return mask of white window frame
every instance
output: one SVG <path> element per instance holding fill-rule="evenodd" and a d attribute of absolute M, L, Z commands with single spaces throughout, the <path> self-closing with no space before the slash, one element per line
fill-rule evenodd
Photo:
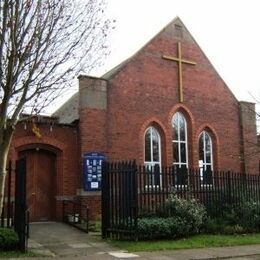
<path fill-rule="evenodd" d="M 188 157 L 188 147 L 187 126 L 187 122 L 185 117 L 181 112 L 177 112 L 173 115 L 172 120 L 172 128 L 174 128 L 174 124 L 173 122 L 175 117 L 177 117 L 177 122 L 178 140 L 173 140 L 173 137 L 172 140 L 172 144 L 175 143 L 179 144 L 178 145 L 178 157 L 180 161 L 178 162 L 173 162 L 173 165 L 177 165 L 180 169 L 182 165 L 185 165 L 187 169 L 189 164 Z M 184 141 L 180 140 L 180 117 L 182 117 L 184 122 L 185 135 L 185 139 Z M 183 143 L 185 144 L 185 148 L 186 152 L 185 151 L 186 157 L 186 163 L 182 162 L 181 153 L 181 144 Z"/>
<path fill-rule="evenodd" d="M 200 157 L 199 160 L 200 178 L 202 182 L 203 180 L 203 170 L 204 172 L 207 168 L 207 166 L 210 166 L 211 171 L 213 171 L 213 146 L 212 139 L 209 133 L 205 130 L 203 130 L 199 136 L 199 157 L 200 155 L 200 139 L 202 136 L 203 140 L 203 161 L 200 160 Z M 204 136 L 208 135 L 210 143 L 210 163 L 207 163 L 206 160 L 206 137 Z M 213 185 L 213 183 L 211 184 L 200 184 L 204 186 L 209 186 Z"/>
<path fill-rule="evenodd" d="M 199 167 L 202 168 L 204 169 L 202 170 L 206 170 L 206 167 L 209 166 L 210 166 L 211 170 L 213 170 L 213 148 L 212 139 L 209 133 L 205 130 L 203 130 L 199 136 L 199 150 L 200 148 L 200 142 L 201 136 L 203 139 L 203 161 Z M 205 136 L 208 135 L 210 143 L 210 163 L 207 163 L 206 160 L 206 143 Z M 200 150 L 199 153 L 200 155 Z"/>
<path fill-rule="evenodd" d="M 156 165 L 160 166 L 159 167 L 160 175 L 159 182 L 159 186 L 160 185 L 162 181 L 161 172 L 161 139 L 160 134 L 156 128 L 152 126 L 151 126 L 147 128 L 144 135 L 144 164 L 146 169 L 146 166 L 149 170 L 150 169 Z M 152 135 L 153 131 L 155 132 L 158 137 L 158 143 L 159 161 L 154 161 L 153 158 L 153 152 Z M 145 161 L 146 144 L 145 139 L 146 141 L 146 135 L 148 131 L 152 131 L 150 133 L 150 149 L 151 161 Z M 146 187 L 151 186 L 158 186 L 158 185 L 150 184 L 152 185 L 148 184 L 150 185 L 146 185 Z M 154 184 L 154 179 L 152 181 Z"/>

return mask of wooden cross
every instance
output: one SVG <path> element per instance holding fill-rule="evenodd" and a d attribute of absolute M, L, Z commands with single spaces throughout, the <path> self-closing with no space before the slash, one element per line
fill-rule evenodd
<path fill-rule="evenodd" d="M 181 44 L 182 43 L 178 42 L 178 57 L 174 57 L 166 55 L 163 55 L 162 58 L 164 59 L 178 62 L 178 69 L 179 87 L 179 98 L 180 102 L 183 102 L 183 87 L 182 70 L 182 63 L 193 65 L 197 65 L 196 64 L 195 62 L 183 59 L 182 60 Z"/>

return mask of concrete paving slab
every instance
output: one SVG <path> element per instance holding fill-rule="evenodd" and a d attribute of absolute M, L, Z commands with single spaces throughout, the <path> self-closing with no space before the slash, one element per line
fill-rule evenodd
<path fill-rule="evenodd" d="M 54 257 L 55 255 L 55 253 L 54 253 L 48 249 L 44 248 L 35 248 L 31 250 L 30 251 L 32 252 L 43 256 L 50 257 Z"/>
<path fill-rule="evenodd" d="M 139 255 L 131 253 L 120 251 L 116 251 L 114 252 L 108 252 L 108 254 L 117 258 L 123 259 L 126 258 L 136 258 L 140 257 Z"/>
<path fill-rule="evenodd" d="M 28 244 L 29 248 L 33 249 L 38 248 L 42 248 L 43 246 L 43 245 L 31 239 L 30 239 Z"/>
<path fill-rule="evenodd" d="M 77 243 L 73 244 L 68 244 L 69 247 L 74 248 L 89 248 L 92 246 L 90 244 L 84 243 Z"/>
<path fill-rule="evenodd" d="M 94 247 L 101 248 L 103 248 L 111 246 L 107 243 L 103 242 L 91 242 L 88 244 Z"/>

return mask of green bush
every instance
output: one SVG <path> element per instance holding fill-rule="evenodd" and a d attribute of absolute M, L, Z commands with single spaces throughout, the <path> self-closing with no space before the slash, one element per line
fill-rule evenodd
<path fill-rule="evenodd" d="M 228 225 L 224 226 L 223 231 L 222 233 L 228 235 L 240 234 L 244 234 L 246 233 L 246 229 L 245 229 L 241 226 L 237 224 L 233 225 Z"/>
<path fill-rule="evenodd" d="M 205 207 L 201 204 L 198 203 L 195 199 L 191 198 L 183 199 L 184 198 L 179 198 L 176 194 L 172 194 L 166 202 L 165 205 L 158 210 L 158 215 L 159 217 L 170 218 L 178 218 L 182 220 L 189 228 L 189 232 L 193 234 L 194 233 L 198 233 L 203 224 L 206 217 L 206 211 Z"/>
<path fill-rule="evenodd" d="M 260 232 L 260 202 L 250 201 L 244 201 L 239 205 L 230 205 L 223 213 L 222 217 L 208 218 L 205 227 L 205 233 L 222 234 L 236 234 L 252 232 Z"/>
<path fill-rule="evenodd" d="M 243 227 L 238 224 L 231 224 L 227 219 L 219 218 L 211 219 L 213 218 L 208 218 L 203 229 L 204 234 L 205 233 L 212 234 L 231 234 L 229 235 L 236 234 L 241 234 L 246 233 L 246 231 Z"/>
<path fill-rule="evenodd" d="M 144 239 L 173 238 L 182 237 L 198 233 L 203 225 L 206 215 L 206 211 L 203 205 L 199 204 L 195 199 L 186 199 L 178 198 L 176 194 L 172 194 L 163 206 L 159 208 L 155 214 L 149 217 L 146 213 L 146 217 L 140 218 L 138 220 L 138 234 L 139 238 Z"/>
<path fill-rule="evenodd" d="M 203 232 L 205 233 L 212 234 L 222 234 L 223 232 L 223 228 L 228 225 L 228 222 L 226 221 L 222 218 L 212 218 L 208 217 L 203 228 Z"/>
<path fill-rule="evenodd" d="M 18 248 L 18 242 L 19 242 L 17 234 L 11 229 L 5 228 L 0 228 L 0 250 L 14 250 Z"/>
<path fill-rule="evenodd" d="M 247 201 L 238 206 L 233 208 L 231 214 L 227 217 L 229 217 L 229 221 L 232 222 L 241 226 L 249 232 L 259 232 L 260 230 L 260 202 L 251 201 Z"/>
<path fill-rule="evenodd" d="M 208 198 L 208 201 L 204 204 L 206 208 L 207 212 L 207 215 L 212 218 L 225 218 L 231 213 L 232 215 L 232 211 L 236 206 L 238 201 L 247 201 L 247 198 L 252 197 L 245 188 L 243 183 L 233 183 L 229 188 L 225 187 L 226 188 L 220 187 L 215 187 L 214 191 L 214 195 Z"/>
<path fill-rule="evenodd" d="M 152 218 L 143 218 L 138 220 L 138 238 L 141 239 L 150 239 L 171 238 L 175 238 L 183 235 L 185 234 L 179 234 L 182 229 L 183 224 L 181 222 L 178 218 L 164 218 L 154 217 Z"/>

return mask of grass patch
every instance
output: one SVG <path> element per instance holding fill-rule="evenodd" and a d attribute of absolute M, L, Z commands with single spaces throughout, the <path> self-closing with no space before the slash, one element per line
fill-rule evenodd
<path fill-rule="evenodd" d="M 0 254 L 0 258 L 15 258 L 32 257 L 38 257 L 43 255 L 39 254 L 32 252 L 28 252 L 24 253 L 19 251 L 6 251 L 2 252 L 1 250 Z"/>
<path fill-rule="evenodd" d="M 204 235 L 196 235 L 192 237 L 183 239 L 175 240 L 169 240 L 147 241 L 136 241 L 138 242 L 130 241 L 120 241 L 114 240 L 108 241 L 113 245 L 121 249 L 126 250 L 130 252 L 145 251 L 170 250 L 199 248 L 212 247 L 235 246 L 239 245 L 260 244 L 260 234 L 231 235 L 208 235 L 202 234 Z"/>

